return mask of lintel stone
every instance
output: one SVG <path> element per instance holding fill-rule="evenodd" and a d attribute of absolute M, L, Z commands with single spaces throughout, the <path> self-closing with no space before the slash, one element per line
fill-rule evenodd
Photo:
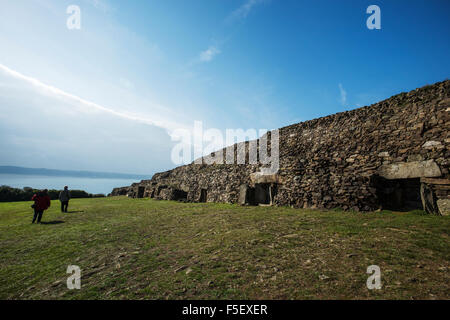
<path fill-rule="evenodd" d="M 429 178 L 436 177 L 440 177 L 442 173 L 439 167 L 434 160 L 429 160 L 427 161 L 421 161 L 405 162 L 383 165 L 380 167 L 378 172 L 380 176 L 390 180 L 395 179 L 420 178 L 424 177 Z"/>
<path fill-rule="evenodd" d="M 251 174 L 250 173 L 250 177 L 252 184 L 271 183 L 280 183 L 280 179 L 278 175 L 279 174 L 265 174 L 260 172 L 256 172 Z"/>

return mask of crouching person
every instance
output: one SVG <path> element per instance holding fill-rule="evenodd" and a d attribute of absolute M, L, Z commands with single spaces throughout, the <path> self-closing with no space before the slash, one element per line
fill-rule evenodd
<path fill-rule="evenodd" d="M 46 189 L 44 190 L 39 192 L 34 195 L 33 194 L 32 200 L 34 203 L 32 207 L 34 208 L 34 214 L 32 222 L 33 224 L 37 219 L 37 223 L 40 223 L 42 218 L 43 212 L 49 208 L 51 203 L 50 198 L 48 195 L 48 190 Z"/>

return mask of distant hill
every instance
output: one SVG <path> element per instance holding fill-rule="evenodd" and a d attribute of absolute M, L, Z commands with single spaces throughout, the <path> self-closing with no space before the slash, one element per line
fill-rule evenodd
<path fill-rule="evenodd" d="M 0 174 L 10 174 L 29 175 L 50 176 L 73 177 L 93 178 L 112 179 L 134 179 L 139 180 L 146 179 L 150 179 L 151 175 L 126 174 L 120 173 L 101 172 L 89 171 L 83 171 L 61 170 L 41 168 L 31 168 L 12 166 L 0 166 Z"/>

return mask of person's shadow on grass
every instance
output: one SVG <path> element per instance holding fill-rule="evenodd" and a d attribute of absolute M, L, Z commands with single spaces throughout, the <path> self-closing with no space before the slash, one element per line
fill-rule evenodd
<path fill-rule="evenodd" d="M 58 221 L 50 221 L 46 222 L 42 221 L 40 223 L 44 225 L 53 225 L 65 223 L 66 222 L 62 221 L 56 220 Z"/>

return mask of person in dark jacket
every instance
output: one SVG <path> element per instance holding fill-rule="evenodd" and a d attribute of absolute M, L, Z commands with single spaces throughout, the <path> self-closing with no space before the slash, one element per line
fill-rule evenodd
<path fill-rule="evenodd" d="M 50 198 L 48 195 L 48 190 L 46 189 L 33 195 L 32 200 L 34 203 L 33 207 L 34 209 L 34 214 L 32 222 L 33 224 L 37 218 L 37 223 L 40 223 L 42 218 L 43 212 L 49 208 L 51 204 Z"/>
<path fill-rule="evenodd" d="M 68 189 L 68 186 L 65 186 L 63 191 L 61 191 L 59 195 L 59 199 L 61 203 L 61 212 L 65 212 L 67 213 L 68 206 L 70 198 L 70 193 Z"/>

